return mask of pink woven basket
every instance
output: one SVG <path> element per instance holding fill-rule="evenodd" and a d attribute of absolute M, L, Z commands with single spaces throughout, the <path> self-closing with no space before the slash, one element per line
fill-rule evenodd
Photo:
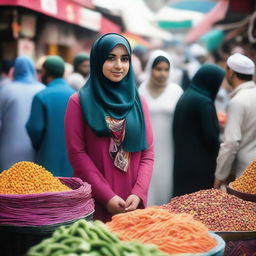
<path fill-rule="evenodd" d="M 0 225 L 5 225 L 28 226 L 48 225 L 70 221 L 82 218 L 94 212 L 94 200 L 92 199 L 91 186 L 87 183 L 78 178 L 69 178 L 59 177 L 60 181 L 72 189 L 71 191 L 41 193 L 37 194 L 20 195 L 12 194 L 0 194 Z"/>

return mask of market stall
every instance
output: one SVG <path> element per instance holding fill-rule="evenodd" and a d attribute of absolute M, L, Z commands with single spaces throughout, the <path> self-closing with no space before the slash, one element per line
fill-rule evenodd
<path fill-rule="evenodd" d="M 113 217 L 112 221 L 105 224 L 100 221 L 89 222 L 84 220 L 79 220 L 68 228 L 62 227 L 55 231 L 50 238 L 33 247 L 28 251 L 27 256 L 53 256 L 57 255 L 82 256 L 90 255 L 95 256 L 151 256 L 175 256 L 205 256 L 222 255 L 224 251 L 225 243 L 221 237 L 213 233 L 209 233 L 205 225 L 193 219 L 192 216 L 184 214 L 171 214 L 166 210 L 153 207 L 145 209 L 141 209 L 130 212 L 119 214 Z"/>
<path fill-rule="evenodd" d="M 215 189 L 202 190 L 170 199 L 170 203 L 160 206 L 155 206 L 115 215 L 110 222 L 92 221 L 94 207 L 90 185 L 76 178 L 57 178 L 42 167 L 30 162 L 20 162 L 0 174 L 0 202 L 1 212 L 0 223 L 1 247 L 3 255 L 50 256 L 66 255 L 71 256 L 144 256 L 222 256 L 251 255 L 256 252 L 256 218 L 255 185 L 256 161 L 247 167 L 242 176 L 230 184 L 226 192 Z"/>
<path fill-rule="evenodd" d="M 168 204 L 163 206 L 164 209 L 168 209 L 170 212 L 183 213 L 188 213 L 194 216 L 194 218 L 203 222 L 209 229 L 222 237 L 226 243 L 224 256 L 229 256 L 252 255 L 256 253 L 256 161 L 253 161 L 244 171 L 242 175 L 228 185 L 226 192 L 214 189 L 204 190 L 174 198 Z"/>
<path fill-rule="evenodd" d="M 15 164 L 8 169 L 0 173 L 0 207 L 1 211 L 0 218 L 0 241 L 1 255 L 8 256 L 21 256 L 33 245 L 48 237 L 59 227 L 63 225 L 69 225 L 80 219 L 92 219 L 94 208 L 94 201 L 91 194 L 91 186 L 87 183 L 77 178 L 61 178 L 54 177 L 51 173 L 35 163 L 22 161 Z"/>

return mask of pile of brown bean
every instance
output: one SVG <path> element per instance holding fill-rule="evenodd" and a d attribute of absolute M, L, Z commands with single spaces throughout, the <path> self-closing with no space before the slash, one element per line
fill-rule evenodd
<path fill-rule="evenodd" d="M 244 193 L 255 194 L 256 194 L 256 161 L 253 161 L 245 170 L 241 176 L 237 178 L 234 182 L 231 183 L 232 188 L 236 190 Z"/>
<path fill-rule="evenodd" d="M 204 223 L 210 230 L 215 231 L 256 231 L 256 203 L 243 200 L 235 196 L 226 193 L 220 190 L 214 189 L 209 189 L 207 190 L 201 190 L 197 192 L 173 198 L 168 204 L 161 206 L 163 208 L 167 209 L 173 213 L 188 213 L 194 216 L 195 219 L 200 221 Z"/>

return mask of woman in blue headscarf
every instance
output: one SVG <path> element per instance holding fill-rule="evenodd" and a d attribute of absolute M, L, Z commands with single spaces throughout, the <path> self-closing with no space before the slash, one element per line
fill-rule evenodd
<path fill-rule="evenodd" d="M 31 142 L 26 130 L 25 125 L 29 117 L 32 100 L 36 93 L 44 88 L 44 85 L 38 82 L 36 78 L 35 66 L 31 58 L 27 56 L 20 56 L 15 59 L 13 79 L 11 83 L 1 87 L 0 98 L 0 172 L 8 168 L 13 164 L 20 161 L 34 161 L 34 153 Z"/>
<path fill-rule="evenodd" d="M 108 221 L 113 214 L 145 207 L 147 202 L 147 194 L 152 172 L 153 160 L 153 138 L 148 109 L 145 102 L 138 95 L 136 82 L 131 62 L 131 50 L 129 42 L 120 35 L 112 33 L 102 36 L 94 42 L 90 55 L 90 76 L 84 87 L 70 98 L 66 114 L 65 124 L 68 152 L 70 161 L 74 170 L 74 175 L 91 184 L 96 209 L 94 217 L 103 221 Z"/>

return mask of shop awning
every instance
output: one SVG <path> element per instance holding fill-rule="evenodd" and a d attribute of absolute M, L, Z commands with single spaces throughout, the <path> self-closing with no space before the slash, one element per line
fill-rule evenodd
<path fill-rule="evenodd" d="M 215 7 L 216 3 L 215 1 L 209 0 L 177 0 L 177 1 L 169 3 L 158 11 L 155 16 L 155 18 L 161 28 L 172 30 L 173 29 L 189 29 L 199 24 L 205 15 L 207 13 Z"/>
<path fill-rule="evenodd" d="M 0 6 L 15 6 L 24 7 L 32 10 L 52 17 L 66 22 L 81 26 L 94 31 L 101 31 L 101 23 L 102 15 L 98 12 L 92 10 L 87 8 L 93 8 L 92 0 L 32 0 L 34 1 L 28 0 L 0 0 Z"/>
<path fill-rule="evenodd" d="M 126 31 L 130 33 L 144 37 L 160 39 L 161 40 L 169 40 L 169 41 L 173 39 L 173 35 L 171 33 L 164 30 L 160 28 L 154 20 L 153 21 L 154 16 L 153 12 L 152 12 L 143 0 L 131 0 L 127 1 L 115 0 L 93 0 L 93 4 L 98 8 L 99 8 L 104 12 L 116 16 L 120 16 L 124 25 Z"/>
<path fill-rule="evenodd" d="M 210 12 L 206 14 L 204 18 L 202 19 L 200 23 L 190 30 L 188 34 L 186 36 L 185 42 L 188 43 L 192 43 L 196 41 L 203 35 L 211 30 L 214 23 L 224 18 L 228 9 L 229 3 L 229 1 L 223 0 L 222 0 L 217 3 L 217 4 Z"/>
<path fill-rule="evenodd" d="M 101 22 L 101 28 L 100 32 L 101 34 L 110 33 L 121 33 L 121 29 L 119 25 L 116 24 L 108 19 L 104 17 L 102 17 Z"/>
<path fill-rule="evenodd" d="M 125 32 L 121 34 L 126 38 L 126 40 L 127 38 L 129 42 L 132 48 L 133 48 L 139 45 L 142 46 L 146 47 L 147 49 L 151 49 L 152 47 L 152 45 L 146 40 L 142 37 L 138 35 L 133 34 L 128 32 Z"/>
<path fill-rule="evenodd" d="M 198 25 L 191 29 L 187 35 L 185 41 L 187 43 L 192 43 L 198 40 L 202 37 L 205 38 L 209 38 L 214 41 L 212 35 L 222 36 L 222 32 L 220 33 L 218 32 L 222 30 L 226 31 L 235 30 L 241 28 L 249 22 L 251 16 L 254 9 L 255 4 L 253 0 L 242 0 L 244 1 L 236 0 L 219 0 L 214 8 L 208 13 L 205 16 Z"/>

